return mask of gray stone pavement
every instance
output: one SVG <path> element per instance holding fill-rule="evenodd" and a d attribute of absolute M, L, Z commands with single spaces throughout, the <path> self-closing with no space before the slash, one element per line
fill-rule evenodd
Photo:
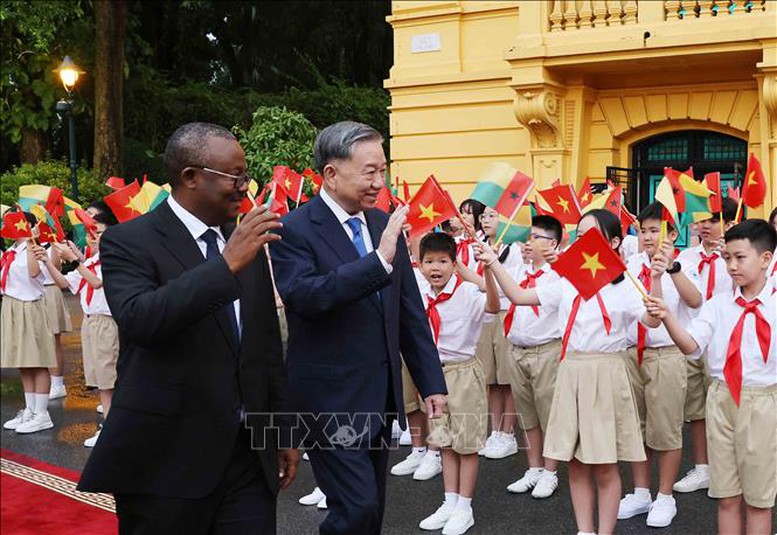
<path fill-rule="evenodd" d="M 506 460 L 482 460 L 476 497 L 473 502 L 476 523 L 468 534 L 543 534 L 576 532 L 565 467 L 560 467 L 560 484 L 557 493 L 549 499 L 537 500 L 528 495 L 511 495 L 504 488 L 518 478 L 526 468 L 526 454 L 522 451 Z M 78 471 L 83 468 L 90 451 L 81 444 L 94 433 L 100 417 L 96 412 L 97 396 L 84 390 L 78 331 L 65 335 L 68 398 L 51 402 L 50 412 L 55 424 L 54 429 L 30 435 L 16 435 L 13 431 L 0 430 L 0 442 L 3 448 L 34 457 L 48 463 Z M 411 477 L 396 477 L 389 475 L 384 530 L 386 534 L 426 533 L 418 529 L 418 522 L 436 509 L 442 499 L 442 481 L 440 476 L 425 482 L 414 482 Z M 676 495 L 679 513 L 670 529 L 646 528 L 644 515 L 618 523 L 616 532 L 627 534 L 708 534 L 716 532 L 716 502 L 701 492 Z M 293 487 L 280 495 L 278 503 L 278 531 L 281 535 L 315 533 L 326 513 L 297 503 L 298 498 L 311 491 L 315 484 L 309 464 L 303 462 Z M 0 377 L 0 416 L 3 422 L 12 417 L 22 404 L 21 387 L 16 370 L 2 370 Z M 391 463 L 400 462 L 410 450 L 404 446 L 391 452 Z M 630 471 L 625 464 L 621 469 L 625 489 L 630 488 Z M 683 474 L 692 467 L 687 450 L 681 468 Z M 74 313 L 74 327 L 80 325 L 80 315 Z M 69 304 L 75 313 L 78 304 L 70 298 Z M 653 492 L 658 483 L 654 477 Z"/>

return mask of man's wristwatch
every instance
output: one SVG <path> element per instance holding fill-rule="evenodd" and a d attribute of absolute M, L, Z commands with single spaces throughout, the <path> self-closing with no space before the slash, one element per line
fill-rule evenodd
<path fill-rule="evenodd" d="M 671 275 L 675 274 L 681 271 L 682 267 L 680 262 L 676 261 L 674 261 L 673 265 L 669 268 L 665 272 Z"/>

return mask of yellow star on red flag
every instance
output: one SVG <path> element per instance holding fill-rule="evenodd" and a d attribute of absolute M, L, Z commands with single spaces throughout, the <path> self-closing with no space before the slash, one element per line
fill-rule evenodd
<path fill-rule="evenodd" d="M 420 204 L 420 214 L 419 219 L 422 218 L 428 219 L 432 223 L 437 216 L 443 215 L 439 212 L 434 212 L 434 203 L 430 203 L 429 205 L 425 206 L 422 204 Z"/>

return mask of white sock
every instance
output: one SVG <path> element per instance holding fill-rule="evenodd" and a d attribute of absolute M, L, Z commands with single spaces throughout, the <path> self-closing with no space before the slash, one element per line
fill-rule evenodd
<path fill-rule="evenodd" d="M 695 467 L 696 471 L 701 472 L 708 473 L 709 469 L 709 468 L 708 464 L 696 464 Z"/>
<path fill-rule="evenodd" d="M 428 449 L 427 452 L 432 454 L 436 457 L 440 457 L 441 453 L 440 450 L 436 450 Z"/>
<path fill-rule="evenodd" d="M 427 449 L 426 447 L 413 447 L 413 453 L 424 453 L 428 450 Z"/>
<path fill-rule="evenodd" d="M 543 472 L 546 474 L 548 474 L 553 476 L 557 476 L 557 471 L 552 471 L 545 469 L 543 469 Z"/>
<path fill-rule="evenodd" d="M 528 471 L 530 474 L 534 474 L 541 473 L 544 471 L 544 468 L 540 467 L 529 467 Z"/>
<path fill-rule="evenodd" d="M 445 496 L 444 505 L 450 508 L 452 508 L 456 506 L 459 499 L 459 494 L 452 492 L 445 492 L 444 495 Z"/>
<path fill-rule="evenodd" d="M 41 394 L 37 393 L 34 394 L 35 400 L 34 412 L 37 414 L 44 414 L 47 412 L 47 408 L 49 400 L 49 393 Z"/>
<path fill-rule="evenodd" d="M 64 377 L 62 376 L 56 376 L 52 375 L 51 378 L 51 382 L 52 386 L 64 386 Z"/>
<path fill-rule="evenodd" d="M 461 510 L 471 510 L 471 506 L 472 498 L 468 498 L 461 496 L 460 495 L 456 504 L 456 509 Z"/>
<path fill-rule="evenodd" d="M 595 532 L 578 532 L 578 534 L 576 535 L 596 535 Z"/>
<path fill-rule="evenodd" d="M 26 408 L 33 411 L 34 413 L 35 405 L 35 393 L 33 392 L 26 392 L 24 393 Z"/>
<path fill-rule="evenodd" d="M 672 494 L 667 495 L 659 492 L 656 497 L 656 501 L 660 501 L 665 500 L 674 501 L 673 496 Z"/>
<path fill-rule="evenodd" d="M 635 487 L 634 490 L 634 496 L 644 501 L 647 500 L 652 501 L 651 495 L 650 494 L 650 490 L 647 488 Z"/>

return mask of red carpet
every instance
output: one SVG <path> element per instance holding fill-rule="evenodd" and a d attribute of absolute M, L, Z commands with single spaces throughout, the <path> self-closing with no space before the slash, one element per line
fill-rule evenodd
<path fill-rule="evenodd" d="M 2 460 L 0 482 L 1 498 L 0 532 L 4 535 L 34 535 L 48 533 L 60 535 L 91 535 L 114 534 L 118 531 L 113 499 L 110 495 L 85 493 L 74 491 L 80 473 L 50 465 L 38 460 L 3 449 L 0 453 Z"/>

